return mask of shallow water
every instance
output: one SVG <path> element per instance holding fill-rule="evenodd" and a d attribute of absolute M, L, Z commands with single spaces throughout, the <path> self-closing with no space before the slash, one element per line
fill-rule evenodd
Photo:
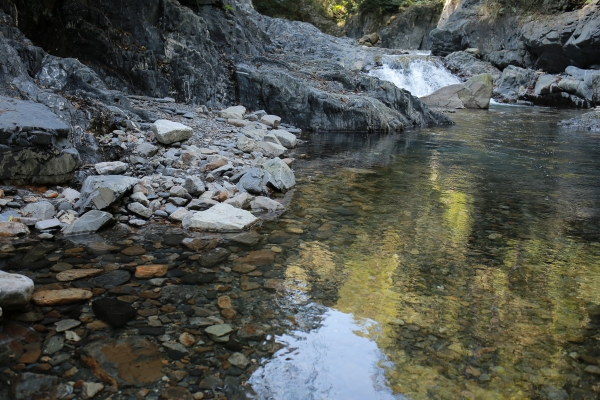
<path fill-rule="evenodd" d="M 600 280 L 600 135 L 559 129 L 555 123 L 575 113 L 548 109 L 493 106 L 490 111 L 462 111 L 452 115 L 457 124 L 451 127 L 425 129 L 392 136 L 316 134 L 297 152 L 309 155 L 308 160 L 298 160 L 295 166 L 300 182 L 290 209 L 281 220 L 263 225 L 273 235 L 292 236 L 284 247 L 286 296 L 281 302 L 297 306 L 297 328 L 276 338 L 285 347 L 261 365 L 249 382 L 256 392 L 251 397 L 263 399 L 411 398 L 463 399 L 596 398 L 599 389 L 597 376 L 583 370 L 598 357 Z"/>

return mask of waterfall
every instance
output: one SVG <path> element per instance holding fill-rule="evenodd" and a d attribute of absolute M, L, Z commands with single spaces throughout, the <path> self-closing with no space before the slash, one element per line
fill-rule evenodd
<path fill-rule="evenodd" d="M 443 87 L 462 82 L 448 71 L 439 58 L 432 56 L 427 52 L 412 52 L 411 54 L 395 56 L 384 56 L 383 61 L 383 65 L 370 71 L 369 75 L 388 81 L 394 84 L 398 87 L 408 90 L 415 96 L 420 97 L 426 96 Z"/>

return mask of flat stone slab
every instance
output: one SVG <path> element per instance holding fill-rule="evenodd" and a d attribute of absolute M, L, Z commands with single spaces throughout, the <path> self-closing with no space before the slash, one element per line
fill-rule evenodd
<path fill-rule="evenodd" d="M 78 219 L 74 221 L 71 225 L 67 226 L 63 232 L 65 235 L 89 233 L 93 233 L 98 231 L 111 222 L 113 218 L 112 214 L 103 211 L 91 210 Z"/>
<path fill-rule="evenodd" d="M 187 228 L 192 229 L 214 231 L 222 232 L 241 231 L 251 226 L 258 220 L 254 215 L 247 211 L 236 208 L 228 204 L 220 203 L 207 210 L 198 212 L 189 219 L 189 224 Z"/>
<path fill-rule="evenodd" d="M 61 282 L 65 282 L 95 276 L 100 274 L 105 271 L 102 269 L 74 269 L 60 272 L 56 275 L 56 279 Z"/>
<path fill-rule="evenodd" d="M 84 300 L 89 300 L 92 296 L 92 291 L 81 289 L 72 289 L 54 290 L 46 290 L 35 293 L 32 297 L 32 301 L 37 305 L 42 306 L 48 306 L 68 304 Z"/>

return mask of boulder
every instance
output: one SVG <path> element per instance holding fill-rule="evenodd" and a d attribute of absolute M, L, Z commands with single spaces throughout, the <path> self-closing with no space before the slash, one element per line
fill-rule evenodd
<path fill-rule="evenodd" d="M 93 233 L 98 231 L 113 221 L 113 217 L 112 214 L 106 212 L 95 210 L 90 210 L 65 228 L 63 231 L 64 235 Z"/>
<path fill-rule="evenodd" d="M 116 175 L 124 173 L 128 169 L 128 164 L 118 161 L 113 162 L 106 162 L 98 163 L 94 166 L 96 170 L 99 175 Z"/>
<path fill-rule="evenodd" d="M 237 140 L 237 148 L 242 151 L 246 153 L 250 153 L 256 150 L 258 146 L 256 141 L 245 135 L 240 135 Z"/>
<path fill-rule="evenodd" d="M 193 129 L 190 127 L 177 122 L 166 120 L 158 120 L 152 124 L 152 129 L 158 141 L 164 144 L 170 144 L 187 140 L 193 136 Z"/>
<path fill-rule="evenodd" d="M 498 87 L 496 90 L 496 94 L 511 102 L 515 102 L 529 90 L 533 88 L 537 79 L 537 75 L 535 71 L 529 70 L 514 66 L 509 66 L 504 70 L 500 79 L 498 82 Z"/>
<path fill-rule="evenodd" d="M 421 100 L 430 107 L 449 108 L 453 109 L 458 108 L 466 108 L 485 109 L 489 108 L 490 101 L 493 91 L 493 79 L 491 74 L 482 74 L 473 77 L 463 84 L 457 84 L 444 87 L 428 96 L 422 97 Z"/>
<path fill-rule="evenodd" d="M 46 105 L 0 96 L 0 109 L 5 110 L 0 115 L 0 167 L 0 181 L 5 181 L 17 184 L 58 184 L 67 182 L 71 180 L 80 163 L 79 153 L 73 148 L 64 149 L 64 143 L 70 134 L 70 127 Z"/>
<path fill-rule="evenodd" d="M 29 278 L 23 275 L 6 273 L 0 270 L 0 308 L 5 309 L 16 309 L 25 307 L 28 305 L 34 290 L 34 282 Z"/>
<path fill-rule="evenodd" d="M 0 221 L 0 237 L 6 237 L 23 236 L 29 234 L 30 232 L 29 228 L 25 224 L 17 222 Z"/>
<path fill-rule="evenodd" d="M 273 115 L 264 115 L 260 120 L 260 122 L 275 129 L 278 128 L 279 125 L 281 121 L 281 118 L 277 116 Z"/>
<path fill-rule="evenodd" d="M 246 192 L 243 192 L 239 193 L 234 197 L 230 199 L 226 199 L 224 203 L 229 204 L 237 208 L 245 209 L 249 207 L 251 202 L 254 198 L 255 197 Z"/>
<path fill-rule="evenodd" d="M 246 112 L 246 108 L 242 106 L 234 106 L 220 111 L 220 116 L 221 118 L 242 120 L 244 119 L 244 115 Z"/>
<path fill-rule="evenodd" d="M 140 203 L 136 202 L 134 202 L 127 205 L 127 209 L 134 214 L 146 219 L 150 218 L 152 215 L 152 210 L 151 210 Z"/>
<path fill-rule="evenodd" d="M 81 190 L 82 195 L 75 205 L 78 210 L 82 211 L 90 209 L 94 209 L 101 210 L 106 208 L 118 200 L 138 182 L 136 178 L 118 175 L 105 175 L 101 176 L 91 176 L 86 179 Z"/>
<path fill-rule="evenodd" d="M 191 229 L 224 232 L 240 231 L 249 227 L 258 221 L 256 217 L 247 211 L 236 208 L 228 204 L 220 203 L 207 210 L 198 212 L 190 218 L 189 225 L 184 227 Z"/>
<path fill-rule="evenodd" d="M 279 140 L 280 144 L 289 149 L 294 148 L 295 148 L 297 144 L 297 140 L 296 135 L 293 134 L 285 130 L 274 129 L 270 133 L 276 137 Z"/>
<path fill-rule="evenodd" d="M 268 183 L 278 190 L 288 190 L 296 184 L 295 178 L 293 173 L 289 167 L 285 162 L 278 158 L 274 158 L 265 162 L 263 165 L 263 169 L 268 173 Z"/>
<path fill-rule="evenodd" d="M 450 54 L 444 58 L 444 63 L 446 67 L 456 74 L 464 78 L 468 79 L 476 75 L 488 73 L 492 75 L 494 81 L 498 81 L 502 75 L 501 71 L 489 63 L 481 60 L 472 54 L 465 51 L 458 51 Z"/>
<path fill-rule="evenodd" d="M 257 145 L 256 151 L 259 151 L 263 153 L 265 157 L 269 158 L 278 157 L 282 155 L 286 152 L 286 148 L 279 144 L 268 142 L 258 142 Z"/>
<path fill-rule="evenodd" d="M 23 214 L 39 220 L 53 219 L 56 211 L 54 207 L 50 202 L 44 201 L 39 202 L 27 204 L 23 209 Z"/>
<path fill-rule="evenodd" d="M 183 187 L 189 194 L 193 195 L 198 195 L 204 193 L 206 189 L 204 182 L 197 176 L 187 176 L 184 183 Z"/>
<path fill-rule="evenodd" d="M 264 169 L 255 167 L 248 170 L 242 177 L 237 184 L 238 189 L 243 192 L 246 191 L 253 194 L 260 194 L 267 193 L 266 183 L 268 182 L 269 176 Z"/>

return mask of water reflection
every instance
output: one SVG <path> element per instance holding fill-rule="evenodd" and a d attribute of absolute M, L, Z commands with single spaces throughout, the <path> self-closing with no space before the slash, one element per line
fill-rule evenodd
<path fill-rule="evenodd" d="M 386 385 L 384 374 L 384 369 L 388 364 L 385 357 L 370 338 L 378 334 L 378 325 L 370 320 L 355 320 L 352 315 L 329 309 L 324 315 L 319 328 L 310 332 L 296 331 L 276 338 L 285 347 L 277 352 L 267 364 L 257 370 L 249 381 L 259 399 L 311 400 L 344 399 L 363 399 L 384 400 L 403 399 L 403 396 L 394 395 Z"/>
<path fill-rule="evenodd" d="M 341 312 L 375 321 L 381 330 L 370 336 L 393 365 L 385 371 L 390 390 L 414 399 L 435 398 L 453 399 L 594 398 L 600 389 L 595 375 L 584 369 L 600 356 L 597 345 L 600 296 L 600 179 L 600 143 L 593 134 L 561 130 L 555 124 L 570 113 L 544 110 L 495 107 L 489 112 L 458 112 L 456 126 L 382 137 L 323 135 L 312 137 L 310 146 L 300 149 L 315 159 L 298 163 L 297 171 L 306 177 L 297 192 L 295 203 L 280 229 L 292 226 L 302 229 L 297 249 L 286 261 L 288 284 Z M 350 352 L 342 347 L 334 347 L 314 365 L 317 371 L 323 359 Z M 336 385 L 336 376 L 328 375 L 321 385 Z"/>

